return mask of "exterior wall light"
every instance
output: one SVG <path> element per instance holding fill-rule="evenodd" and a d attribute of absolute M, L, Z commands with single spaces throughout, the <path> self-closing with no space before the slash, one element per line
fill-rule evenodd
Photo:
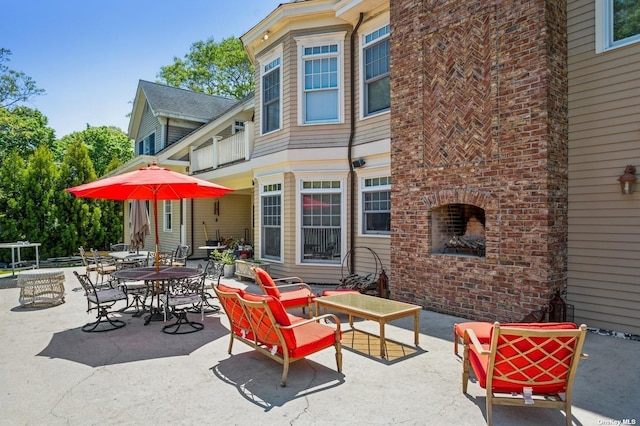
<path fill-rule="evenodd" d="M 265 31 L 265 33 L 263 35 L 262 39 L 263 41 L 267 41 L 269 37 L 270 34 L 269 31 Z"/>
<path fill-rule="evenodd" d="M 637 179 L 635 175 L 636 171 L 635 167 L 631 165 L 627 165 L 625 169 L 623 174 L 618 179 L 621 187 L 621 191 L 623 195 L 629 195 L 634 193 L 634 190 Z"/>
<path fill-rule="evenodd" d="M 366 161 L 362 158 L 355 160 L 352 163 L 353 168 L 358 168 L 363 167 L 366 163 Z"/>

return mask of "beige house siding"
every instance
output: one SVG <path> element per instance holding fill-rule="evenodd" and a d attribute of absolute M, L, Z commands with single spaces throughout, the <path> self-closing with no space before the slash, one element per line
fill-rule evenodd
<path fill-rule="evenodd" d="M 210 240 L 215 240 L 218 232 L 221 238 L 232 238 L 238 240 L 245 237 L 245 230 L 249 231 L 249 238 L 251 238 L 252 211 L 251 204 L 252 197 L 248 195 L 231 193 L 219 198 L 194 200 L 193 239 L 193 244 L 194 248 L 193 253 L 193 258 L 205 258 L 207 253 L 197 247 L 205 245 L 206 241 L 204 230 L 205 225 L 207 230 L 207 235 Z M 214 206 L 217 201 L 219 204 L 219 215 L 215 214 Z M 191 234 L 187 234 L 187 239 L 191 238 Z"/>
<path fill-rule="evenodd" d="M 630 195 L 621 195 L 617 179 L 627 164 L 640 166 L 638 114 L 640 110 L 640 42 L 599 54 L 595 54 L 595 6 L 593 0 L 569 1 L 568 8 L 569 116 L 569 187 L 568 302 L 575 306 L 575 320 L 596 327 L 631 333 L 640 334 L 640 232 L 640 192 Z"/>
<path fill-rule="evenodd" d="M 148 136 L 152 133 L 156 132 L 155 141 L 155 152 L 159 151 L 161 147 L 162 137 L 160 130 L 161 126 L 157 118 L 152 113 L 150 108 L 146 108 L 146 110 L 143 114 L 141 119 L 140 126 L 138 133 L 138 139 L 136 140 L 136 144 Z M 135 148 L 137 150 L 137 144 Z"/>

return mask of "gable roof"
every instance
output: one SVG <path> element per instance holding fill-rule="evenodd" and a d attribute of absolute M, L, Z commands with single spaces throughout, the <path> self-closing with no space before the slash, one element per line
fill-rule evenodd
<path fill-rule="evenodd" d="M 154 116 L 184 119 L 190 121 L 205 123 L 219 116 L 241 101 L 224 97 L 197 92 L 142 80 L 140 79 L 129 126 L 129 136 L 135 139 L 133 132 L 139 126 L 142 110 L 146 100 Z"/>
<path fill-rule="evenodd" d="M 175 115 L 191 117 L 207 121 L 219 115 L 237 103 L 237 100 L 188 90 L 164 85 L 141 80 L 140 85 L 151 108 L 156 115 L 166 115 L 170 116 Z"/>

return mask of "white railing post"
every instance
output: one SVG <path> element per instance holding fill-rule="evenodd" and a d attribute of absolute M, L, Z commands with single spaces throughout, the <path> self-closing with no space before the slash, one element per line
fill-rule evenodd
<path fill-rule="evenodd" d="M 220 147 L 220 142 L 222 138 L 219 136 L 214 136 L 213 139 L 213 152 L 212 165 L 213 169 L 217 169 L 219 165 L 219 161 L 220 155 L 219 151 Z"/>
<path fill-rule="evenodd" d="M 244 121 L 244 138 L 245 156 L 245 160 L 250 160 L 252 155 L 252 151 L 253 131 L 254 133 L 253 125 L 254 125 L 253 121 Z"/>

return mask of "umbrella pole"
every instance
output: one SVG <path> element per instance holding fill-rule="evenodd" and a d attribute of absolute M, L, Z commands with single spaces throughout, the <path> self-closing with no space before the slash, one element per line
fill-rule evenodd
<path fill-rule="evenodd" d="M 158 216 L 157 197 L 157 193 L 154 192 L 154 212 L 155 234 L 155 260 L 156 272 L 159 272 L 159 244 L 158 221 Z"/>

